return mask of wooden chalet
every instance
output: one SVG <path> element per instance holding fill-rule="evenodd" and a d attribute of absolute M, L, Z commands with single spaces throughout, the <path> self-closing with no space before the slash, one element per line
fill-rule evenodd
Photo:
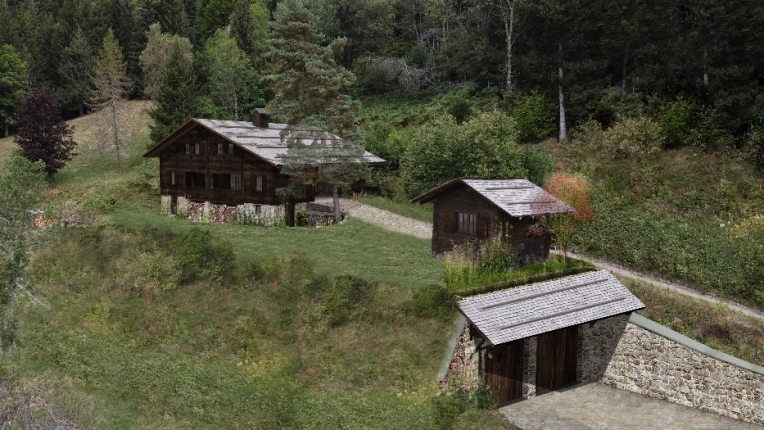
<path fill-rule="evenodd" d="M 173 213 L 178 198 L 217 204 L 235 205 L 250 204 L 275 206 L 283 203 L 276 193 L 276 188 L 286 186 L 290 178 L 281 173 L 283 155 L 287 150 L 287 139 L 295 129 L 288 125 L 268 123 L 264 109 L 256 109 L 251 122 L 191 118 L 146 152 L 143 157 L 158 157 L 160 161 L 160 185 L 162 196 L 171 196 Z M 384 160 L 366 151 L 363 158 L 371 166 L 388 164 Z M 314 201 L 315 187 L 306 185 L 301 199 L 293 202 Z M 332 135 L 326 135 L 328 139 L 337 142 L 342 140 Z"/>
<path fill-rule="evenodd" d="M 478 367 L 491 391 L 493 399 L 499 405 L 525 397 L 565 387 L 585 379 L 585 368 L 610 357 L 598 357 L 597 354 L 607 354 L 606 349 L 583 343 L 583 333 L 599 320 L 605 325 L 612 319 L 646 307 L 608 271 L 601 270 L 466 298 L 458 301 L 458 308 L 466 318 L 472 338 L 484 364 Z"/>
<path fill-rule="evenodd" d="M 455 179 L 411 200 L 420 203 L 434 202 L 432 249 L 434 257 L 452 251 L 454 245 L 459 245 L 469 241 L 484 241 L 493 235 L 500 235 L 523 252 L 528 260 L 544 260 L 548 258 L 551 236 L 549 232 L 547 215 L 559 213 L 571 213 L 573 209 L 526 179 Z"/>

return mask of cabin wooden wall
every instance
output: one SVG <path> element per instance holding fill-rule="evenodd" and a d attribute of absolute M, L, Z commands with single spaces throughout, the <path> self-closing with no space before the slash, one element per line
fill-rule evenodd
<path fill-rule="evenodd" d="M 552 236 L 548 234 L 543 237 L 529 237 L 528 232 L 529 227 L 535 222 L 530 216 L 521 218 L 511 217 L 477 192 L 465 186 L 444 192 L 433 201 L 434 210 L 433 227 L 432 252 L 438 255 L 452 250 L 454 245 L 459 245 L 469 241 L 483 241 L 493 234 L 501 234 L 516 248 L 523 251 L 527 259 L 544 260 L 548 257 Z M 457 232 L 456 217 L 457 212 L 477 215 L 477 235 L 469 235 Z"/>
<path fill-rule="evenodd" d="M 228 140 L 200 126 L 197 126 L 160 150 L 160 187 L 163 195 L 181 196 L 193 200 L 206 201 L 236 205 L 247 203 L 267 205 L 276 205 L 281 203 L 281 199 L 276 195 L 276 188 L 285 185 L 288 181 L 288 177 L 279 173 L 279 168 L 235 145 L 233 154 L 229 153 Z M 235 190 L 209 187 L 210 177 L 216 174 L 241 174 L 241 190 Z M 188 172 L 204 175 L 205 185 L 201 186 L 187 182 L 186 177 Z M 256 177 L 259 175 L 263 177 L 263 191 L 256 191 Z M 312 200 L 313 196 L 309 186 L 304 198 L 296 201 Z M 175 171 L 176 183 L 172 186 L 171 173 Z M 218 154 L 218 144 L 222 144 L 222 154 Z M 199 144 L 199 154 L 196 154 L 196 144 Z M 186 155 L 186 143 L 190 153 Z"/>

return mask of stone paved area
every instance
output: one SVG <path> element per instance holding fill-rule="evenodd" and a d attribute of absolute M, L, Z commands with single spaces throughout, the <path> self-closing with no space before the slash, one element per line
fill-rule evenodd
<path fill-rule="evenodd" d="M 626 429 L 657 430 L 762 430 L 764 427 L 684 406 L 618 389 L 598 383 L 592 383 L 545 394 L 529 400 L 519 402 L 500 408 L 501 412 L 521 430 L 613 430 Z"/>
<path fill-rule="evenodd" d="M 356 217 L 369 223 L 374 224 L 389 230 L 411 235 L 424 239 L 431 239 L 432 235 L 432 224 L 421 221 L 400 215 L 352 200 L 346 199 L 341 199 L 340 204 L 342 210 L 347 212 L 352 217 Z M 331 206 L 333 205 L 331 197 L 317 197 L 315 203 Z"/>

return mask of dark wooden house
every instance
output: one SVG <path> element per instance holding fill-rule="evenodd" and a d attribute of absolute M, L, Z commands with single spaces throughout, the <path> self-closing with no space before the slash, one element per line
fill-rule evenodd
<path fill-rule="evenodd" d="M 552 214 L 573 212 L 572 208 L 549 194 L 542 189 L 526 179 L 455 179 L 412 200 L 421 204 L 433 201 L 434 206 L 432 248 L 432 253 L 436 256 L 452 251 L 454 245 L 459 245 L 469 241 L 483 241 L 494 235 L 499 235 L 523 252 L 527 259 L 542 260 L 548 258 L 551 241 L 551 235 L 548 230 L 548 215 Z"/>
<path fill-rule="evenodd" d="M 609 362 L 609 357 L 601 357 L 607 350 L 599 345 L 584 342 L 584 334 L 594 323 L 618 325 L 620 316 L 644 308 L 644 304 L 638 299 L 609 272 L 603 270 L 585 273 L 462 299 L 458 303 L 459 310 L 466 318 L 471 335 L 482 363 L 478 367 L 496 403 L 501 404 L 562 388 L 587 379 L 588 368 Z M 612 332 L 613 336 L 620 335 L 616 326 Z"/>
<path fill-rule="evenodd" d="M 287 138 L 296 130 L 284 124 L 269 124 L 263 109 L 257 109 L 254 114 L 252 122 L 202 119 L 190 119 L 146 152 L 143 157 L 158 157 L 160 161 L 160 187 L 163 196 L 170 196 L 174 203 L 179 198 L 195 201 L 232 205 L 250 204 L 261 205 L 278 205 L 282 203 L 275 190 L 288 184 L 289 177 L 281 173 L 283 155 L 287 150 Z M 369 165 L 383 165 L 387 162 L 366 151 L 364 158 Z M 314 201 L 314 187 L 306 185 L 301 201 Z M 327 135 L 330 140 L 341 141 L 337 136 Z"/>

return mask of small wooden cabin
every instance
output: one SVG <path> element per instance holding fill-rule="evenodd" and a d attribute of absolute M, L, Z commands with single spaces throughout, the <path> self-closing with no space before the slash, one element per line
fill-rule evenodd
<path fill-rule="evenodd" d="M 548 258 L 551 241 L 551 234 L 548 229 L 548 215 L 552 214 L 573 212 L 572 208 L 549 194 L 542 189 L 526 179 L 455 179 L 411 200 L 420 203 L 434 202 L 432 249 L 433 256 L 438 256 L 451 251 L 454 245 L 460 245 L 469 241 L 483 241 L 494 235 L 500 235 L 511 244 L 522 250 L 528 260 L 544 260 Z"/>
<path fill-rule="evenodd" d="M 282 163 L 281 157 L 287 150 L 287 140 L 293 131 L 299 131 L 287 125 L 269 123 L 263 109 L 256 109 L 252 122 L 202 119 L 190 119 L 146 152 L 143 157 L 158 157 L 160 161 L 160 188 L 163 196 L 170 196 L 173 202 L 172 211 L 178 198 L 215 204 L 238 205 L 247 204 L 275 206 L 282 203 L 275 189 L 288 185 L 289 177 L 281 173 Z M 363 158 L 371 166 L 388 164 L 384 160 L 366 151 Z M 315 188 L 306 184 L 302 198 L 294 202 L 314 200 Z M 327 135 L 329 140 L 341 141 L 337 136 Z"/>
<path fill-rule="evenodd" d="M 607 270 L 585 273 L 466 298 L 458 301 L 458 308 L 466 318 L 471 340 L 476 346 L 478 368 L 482 378 L 490 388 L 493 399 L 499 405 L 523 398 L 528 398 L 577 383 L 595 380 L 612 352 L 603 346 L 587 340 L 591 338 L 592 327 L 596 322 L 598 331 L 609 331 L 613 337 L 622 334 L 625 316 L 646 306 L 637 298 Z"/>

